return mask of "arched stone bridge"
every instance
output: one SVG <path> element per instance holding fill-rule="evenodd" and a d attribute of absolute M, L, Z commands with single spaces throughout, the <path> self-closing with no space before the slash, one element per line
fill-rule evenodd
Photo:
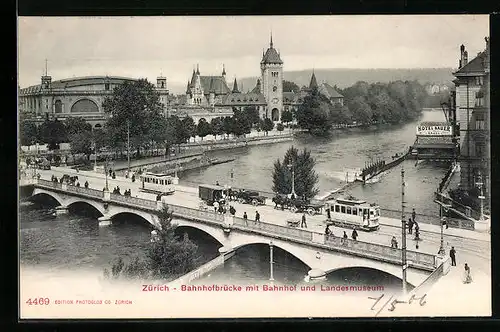
<path fill-rule="evenodd" d="M 363 267 L 379 270 L 393 275 L 397 277 L 401 277 L 401 250 L 380 245 L 350 240 L 345 241 L 339 238 L 325 239 L 324 234 L 260 222 L 256 223 L 251 220 L 246 221 L 240 218 L 168 204 L 174 214 L 175 222 L 179 226 L 195 228 L 208 234 L 220 243 L 223 250 L 230 251 L 248 245 L 261 243 L 281 248 L 297 258 L 321 276 L 332 271 L 352 267 Z M 99 219 L 101 225 L 108 225 L 114 216 L 123 213 L 130 213 L 141 217 L 155 227 L 159 227 L 157 211 L 162 208 L 164 203 L 143 199 L 112 194 L 108 192 L 56 183 L 44 180 L 37 180 L 34 186 L 33 196 L 43 194 L 53 197 L 60 205 L 55 211 L 65 212 L 70 205 L 77 203 L 86 203 L 93 207 L 103 215 Z M 407 251 L 408 264 L 407 281 L 413 285 L 418 285 L 438 266 L 439 262 L 436 256 L 417 252 Z"/>

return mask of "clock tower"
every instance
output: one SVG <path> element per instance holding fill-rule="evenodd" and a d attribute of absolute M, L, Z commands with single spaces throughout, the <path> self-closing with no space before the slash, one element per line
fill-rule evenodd
<path fill-rule="evenodd" d="M 272 121 L 277 122 L 281 121 L 281 116 L 283 108 L 283 62 L 280 58 L 279 52 L 273 47 L 272 35 L 271 35 L 269 48 L 267 50 L 263 55 L 261 63 L 262 88 L 262 92 L 265 98 L 267 104 L 267 108 L 261 116 L 264 118 L 270 118 Z"/>

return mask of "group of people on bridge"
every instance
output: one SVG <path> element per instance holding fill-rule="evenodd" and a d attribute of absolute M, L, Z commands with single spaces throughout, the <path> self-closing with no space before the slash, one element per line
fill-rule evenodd
<path fill-rule="evenodd" d="M 328 240 L 335 238 L 335 236 L 331 229 L 329 224 L 328 223 L 325 229 L 325 238 Z M 347 231 L 343 231 L 343 235 L 341 239 L 341 242 L 343 245 L 347 245 L 348 239 L 349 238 L 346 232 Z M 358 234 L 355 228 L 353 228 L 351 234 L 351 238 L 355 241 L 357 240 L 358 236 Z"/>

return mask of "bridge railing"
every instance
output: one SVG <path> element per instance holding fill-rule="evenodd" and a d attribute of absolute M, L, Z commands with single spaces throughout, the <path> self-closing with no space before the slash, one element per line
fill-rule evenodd
<path fill-rule="evenodd" d="M 460 219 L 456 218 L 447 218 L 447 222 L 449 226 L 453 228 L 457 228 L 469 230 L 474 230 L 474 223 L 469 220 Z M 440 226 L 440 221 L 439 216 L 426 214 L 422 214 L 416 213 L 416 221 L 419 223 L 430 224 Z M 381 208 L 382 216 L 385 217 L 392 218 L 400 220 L 401 216 L 401 210 L 397 210 L 391 209 Z"/>
<path fill-rule="evenodd" d="M 128 204 L 139 207 L 150 208 L 156 209 L 157 205 L 157 202 L 155 201 L 145 199 L 117 194 L 116 194 L 111 193 L 110 196 L 111 201 L 119 202 Z"/>
<path fill-rule="evenodd" d="M 175 214 L 182 217 L 190 218 L 199 219 L 211 222 L 216 221 L 213 223 L 220 225 L 224 222 L 224 215 L 210 211 L 200 210 L 181 206 L 170 204 L 163 203 L 168 206 L 171 211 Z"/>
<path fill-rule="evenodd" d="M 383 245 L 371 243 L 350 239 L 346 239 L 339 237 L 325 236 L 325 244 L 332 248 L 348 250 L 361 254 L 367 254 L 383 259 L 388 259 L 388 260 L 401 262 L 402 258 L 402 250 Z M 436 259 L 434 255 L 416 252 L 407 250 L 407 260 L 411 262 L 410 265 L 426 266 L 432 268 L 436 266 Z"/>
<path fill-rule="evenodd" d="M 268 233 L 276 235 L 281 235 L 294 238 L 312 242 L 313 237 L 313 233 L 309 231 L 300 229 L 282 226 L 263 222 L 256 222 L 252 220 L 247 220 L 238 217 L 234 217 L 234 224 L 240 227 L 252 230 L 257 230 L 261 232 Z"/>
<path fill-rule="evenodd" d="M 62 184 L 58 182 L 55 182 L 41 179 L 37 179 L 35 183 L 36 184 L 40 186 L 52 188 L 62 189 Z"/>
<path fill-rule="evenodd" d="M 74 185 L 67 185 L 67 191 L 70 192 L 78 193 L 86 195 L 97 198 L 102 198 L 105 196 L 104 195 L 103 191 L 98 190 L 89 188 L 73 186 Z"/>

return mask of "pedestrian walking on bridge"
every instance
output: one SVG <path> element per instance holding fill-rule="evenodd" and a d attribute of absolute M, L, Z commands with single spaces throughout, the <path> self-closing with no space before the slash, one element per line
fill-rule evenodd
<path fill-rule="evenodd" d="M 248 226 L 248 217 L 246 211 L 245 211 L 243 215 L 243 218 L 245 222 L 245 225 Z"/>
<path fill-rule="evenodd" d="M 348 236 L 346 232 L 347 231 L 344 231 L 343 236 L 342 243 L 343 245 L 347 245 Z"/>
<path fill-rule="evenodd" d="M 411 217 L 409 217 L 408 221 L 407 225 L 408 223 L 408 234 L 412 234 L 412 230 L 413 230 L 414 223 Z"/>
<path fill-rule="evenodd" d="M 301 228 L 307 228 L 306 217 L 304 213 L 303 212 L 301 223 Z"/>
<path fill-rule="evenodd" d="M 452 247 L 449 254 L 451 259 L 451 266 L 456 266 L 456 251 L 453 246 Z"/>
<path fill-rule="evenodd" d="M 415 224 L 415 222 L 416 215 L 415 208 L 413 208 L 412 215 L 412 219 Z"/>
<path fill-rule="evenodd" d="M 351 235 L 353 240 L 356 241 L 358 236 L 358 234 L 355 228 L 353 228 L 352 235 Z"/>
<path fill-rule="evenodd" d="M 258 211 L 256 211 L 255 220 L 256 224 L 258 222 L 260 222 L 260 215 Z"/>

